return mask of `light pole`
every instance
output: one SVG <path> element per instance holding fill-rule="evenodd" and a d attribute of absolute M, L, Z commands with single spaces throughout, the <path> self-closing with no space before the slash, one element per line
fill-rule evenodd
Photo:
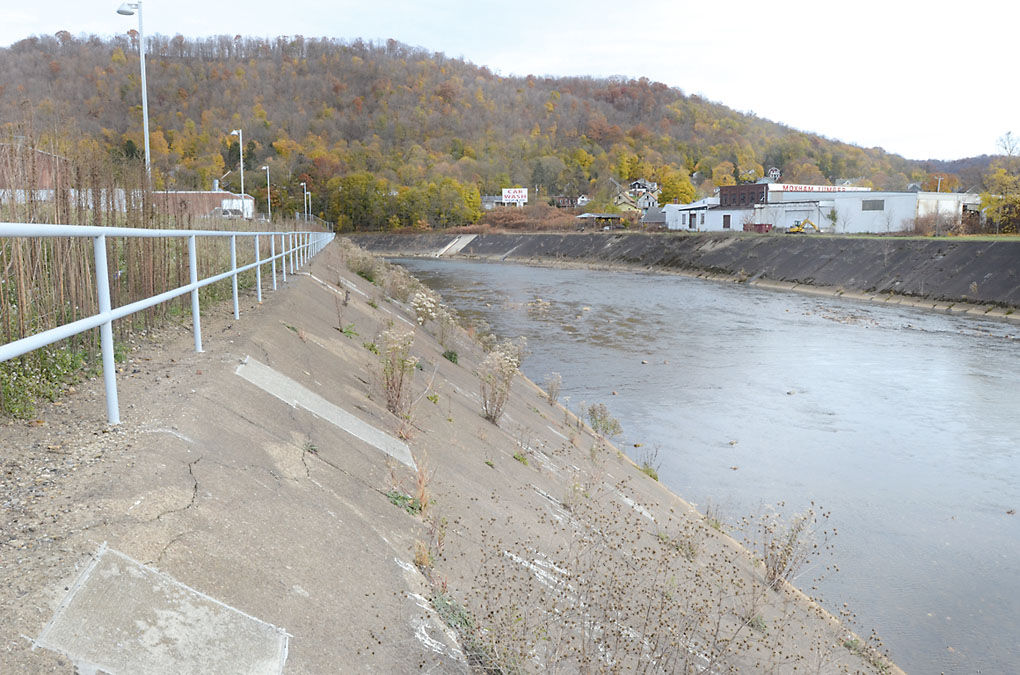
<path fill-rule="evenodd" d="M 266 171 L 267 187 L 267 209 L 268 219 L 271 223 L 271 205 L 270 182 L 270 170 L 268 164 L 260 167 Z"/>
<path fill-rule="evenodd" d="M 240 161 L 240 179 L 241 187 L 240 187 L 242 202 L 242 216 L 244 211 L 243 204 L 243 200 L 245 192 L 244 185 L 244 176 L 243 153 L 243 133 L 241 129 L 235 129 L 230 132 L 230 135 L 237 135 L 239 139 Z"/>
<path fill-rule="evenodd" d="M 306 212 L 305 219 L 307 223 L 310 219 L 310 215 L 311 215 L 310 211 L 311 203 L 312 192 L 307 192 L 306 203 L 307 201 L 306 208 Z"/>
<path fill-rule="evenodd" d="M 134 15 L 137 11 L 138 19 L 139 45 L 141 80 L 143 117 L 143 127 L 145 162 L 147 180 L 151 182 L 151 169 L 149 135 L 148 115 L 144 37 L 142 15 L 142 4 L 141 0 L 133 2 L 124 2 L 117 10 L 118 14 L 129 16 Z"/>
<path fill-rule="evenodd" d="M 302 211 L 304 219 L 307 220 L 307 205 L 308 193 L 305 181 L 300 183 L 300 184 L 303 189 L 303 209 Z"/>

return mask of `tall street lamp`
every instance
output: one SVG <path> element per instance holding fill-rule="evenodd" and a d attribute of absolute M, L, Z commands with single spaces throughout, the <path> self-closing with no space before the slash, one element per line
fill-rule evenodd
<path fill-rule="evenodd" d="M 271 223 L 272 218 L 271 215 L 271 205 L 270 182 L 270 169 L 268 165 L 265 165 L 260 168 L 266 171 L 267 189 L 267 209 L 268 219 Z"/>
<path fill-rule="evenodd" d="M 145 162 L 147 179 L 151 181 L 151 169 L 148 116 L 145 52 L 142 12 L 142 4 L 141 0 L 133 2 L 124 2 L 117 10 L 118 14 L 129 16 L 134 15 L 137 11 L 138 19 L 139 45 L 143 116 L 143 127 Z"/>
<path fill-rule="evenodd" d="M 307 200 L 307 195 L 308 193 L 305 181 L 300 183 L 300 184 L 303 189 L 303 206 L 302 213 L 306 221 L 307 219 L 307 206 L 306 208 Z"/>
<path fill-rule="evenodd" d="M 307 192 L 306 201 L 307 202 L 306 207 L 306 213 L 305 218 L 306 222 L 310 220 L 311 202 L 312 192 Z"/>
<path fill-rule="evenodd" d="M 236 135 L 239 139 L 240 161 L 240 177 L 241 187 L 240 187 L 242 202 L 242 215 L 244 210 L 243 205 L 244 204 L 243 200 L 245 192 L 244 185 L 244 175 L 243 152 L 243 133 L 241 129 L 235 129 L 230 132 L 230 135 Z"/>

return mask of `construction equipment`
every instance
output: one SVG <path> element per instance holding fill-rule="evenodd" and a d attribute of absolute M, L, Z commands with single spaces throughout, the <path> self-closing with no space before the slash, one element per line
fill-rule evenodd
<path fill-rule="evenodd" d="M 813 228 L 815 232 L 821 233 L 821 231 L 810 219 L 806 219 L 799 221 L 795 221 L 793 225 L 787 229 L 787 233 L 805 233 L 807 227 Z"/>

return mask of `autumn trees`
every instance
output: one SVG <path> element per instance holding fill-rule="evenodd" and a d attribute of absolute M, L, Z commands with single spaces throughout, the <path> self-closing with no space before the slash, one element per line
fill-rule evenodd
<path fill-rule="evenodd" d="M 874 187 L 903 189 L 919 165 L 875 149 L 863 149 L 800 132 L 645 79 L 498 77 L 485 68 L 392 41 L 382 44 L 291 36 L 268 39 L 223 36 L 200 39 L 154 36 L 146 40 L 153 178 L 158 189 L 208 189 L 217 178 L 225 188 L 238 190 L 239 149 L 229 130 L 244 128 L 246 169 L 270 166 L 274 214 L 302 210 L 303 182 L 312 193 L 312 212 L 350 228 L 462 224 L 479 218 L 481 194 L 498 194 L 503 187 L 526 186 L 542 197 L 589 195 L 596 204 L 610 204 L 617 182 L 642 178 L 660 183 L 662 203 L 690 201 L 722 185 L 758 180 L 770 166 L 778 166 L 789 181 L 829 183 L 846 177 L 870 180 Z M 143 146 L 136 41 L 126 35 L 108 39 L 73 37 L 65 32 L 30 38 L 0 50 L 0 120 L 30 120 L 41 133 L 94 139 L 110 156 L 132 159 Z M 266 194 L 264 177 L 248 172 L 246 188 L 263 205 Z"/>
<path fill-rule="evenodd" d="M 476 186 L 463 184 L 451 178 L 445 177 L 411 186 L 392 186 L 387 180 L 367 171 L 360 171 L 332 179 L 327 183 L 328 203 L 326 211 L 327 219 L 337 223 L 339 230 L 445 227 L 464 225 L 475 222 L 481 215 L 481 198 Z"/>
<path fill-rule="evenodd" d="M 1020 233 L 1020 140 L 1009 131 L 999 139 L 999 145 L 1004 155 L 992 163 L 989 173 L 985 176 L 984 180 L 987 190 L 981 194 L 982 207 L 985 211 L 986 215 L 996 226 L 996 231 L 1008 233 Z"/>

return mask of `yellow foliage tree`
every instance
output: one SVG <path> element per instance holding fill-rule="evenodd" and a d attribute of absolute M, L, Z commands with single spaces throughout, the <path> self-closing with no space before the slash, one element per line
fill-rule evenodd
<path fill-rule="evenodd" d="M 735 168 L 732 162 L 727 161 L 723 161 L 712 168 L 712 182 L 716 187 L 736 185 L 736 180 L 733 174 Z"/>

